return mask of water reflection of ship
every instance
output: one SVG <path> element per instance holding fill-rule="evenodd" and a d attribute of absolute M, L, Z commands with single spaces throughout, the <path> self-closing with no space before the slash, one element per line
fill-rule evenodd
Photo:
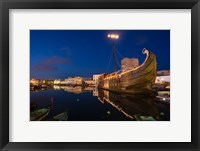
<path fill-rule="evenodd" d="M 98 99 L 103 103 L 108 103 L 111 105 L 126 116 L 127 117 L 133 120 L 160 120 L 159 117 L 159 112 L 157 108 L 156 107 L 155 102 L 153 99 L 153 98 L 148 97 L 148 98 L 141 95 L 137 95 L 131 96 L 117 94 L 109 91 L 103 90 L 99 90 L 99 92 Z M 140 117 L 141 115 L 141 119 Z"/>
<path fill-rule="evenodd" d="M 86 87 L 85 86 L 84 91 L 92 91 L 96 88 L 94 87 Z"/>

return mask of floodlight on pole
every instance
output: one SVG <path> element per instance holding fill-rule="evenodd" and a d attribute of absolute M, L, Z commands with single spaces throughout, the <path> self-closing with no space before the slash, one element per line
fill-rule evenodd
<path fill-rule="evenodd" d="M 108 34 L 108 38 L 114 39 L 118 39 L 119 37 L 119 35 L 115 34 Z"/>
<path fill-rule="evenodd" d="M 117 69 L 116 68 L 116 57 L 115 46 L 115 42 L 114 41 L 119 38 L 119 35 L 117 34 L 108 34 L 107 37 L 111 39 L 112 39 L 112 51 L 114 62 L 114 71 L 115 73 Z"/>

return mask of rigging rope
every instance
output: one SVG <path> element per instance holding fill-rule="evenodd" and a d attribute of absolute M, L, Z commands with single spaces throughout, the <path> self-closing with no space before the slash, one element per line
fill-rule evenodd
<path fill-rule="evenodd" d="M 108 74 L 108 71 L 110 67 L 110 65 L 112 58 L 113 55 L 118 55 L 117 54 L 122 58 L 124 58 L 117 49 L 118 48 L 114 47 L 115 51 L 116 52 L 118 52 L 113 54 L 112 50 L 111 53 L 108 66 L 107 67 L 106 71 Z M 118 59 L 117 60 L 117 56 L 116 57 L 116 61 L 119 68 L 121 68 L 121 66 Z"/>
<path fill-rule="evenodd" d="M 111 55 L 110 56 L 108 65 L 106 71 L 107 74 L 108 72 L 108 70 L 110 66 L 112 56 L 112 52 L 111 50 Z"/>
<path fill-rule="evenodd" d="M 115 49 L 118 54 L 121 58 L 124 58 L 124 55 L 123 57 L 115 46 Z"/>
<path fill-rule="evenodd" d="M 124 58 L 119 52 L 115 46 L 115 52 L 118 52 L 117 53 L 121 58 L 121 59 Z M 117 60 L 117 56 L 116 58 L 117 64 L 120 69 L 121 69 L 121 65 L 118 59 Z M 116 54 L 116 53 L 115 53 L 115 54 Z"/>
<path fill-rule="evenodd" d="M 121 66 L 118 59 L 115 60 L 117 60 L 117 64 L 120 69 L 121 67 Z"/>

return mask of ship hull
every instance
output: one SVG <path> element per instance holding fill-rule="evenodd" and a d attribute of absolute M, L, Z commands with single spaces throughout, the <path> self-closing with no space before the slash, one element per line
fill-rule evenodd
<path fill-rule="evenodd" d="M 119 74 L 115 73 L 113 73 L 106 75 L 101 79 L 100 78 L 99 87 L 100 88 L 111 91 L 121 93 L 134 94 L 138 93 L 142 94 L 146 94 L 153 93 L 153 89 L 152 88 L 153 84 L 155 84 L 156 74 L 156 56 L 151 52 L 145 49 L 145 50 L 142 52 L 146 54 L 146 58 L 143 64 L 136 68 L 132 69 L 128 71 L 123 72 Z"/>

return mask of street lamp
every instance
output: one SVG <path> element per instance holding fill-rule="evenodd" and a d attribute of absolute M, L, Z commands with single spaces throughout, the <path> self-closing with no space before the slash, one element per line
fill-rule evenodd
<path fill-rule="evenodd" d="M 115 46 L 115 42 L 114 41 L 119 38 L 119 35 L 117 34 L 108 34 L 108 38 L 112 39 L 112 51 L 114 62 L 114 70 L 116 73 L 116 57 Z"/>

